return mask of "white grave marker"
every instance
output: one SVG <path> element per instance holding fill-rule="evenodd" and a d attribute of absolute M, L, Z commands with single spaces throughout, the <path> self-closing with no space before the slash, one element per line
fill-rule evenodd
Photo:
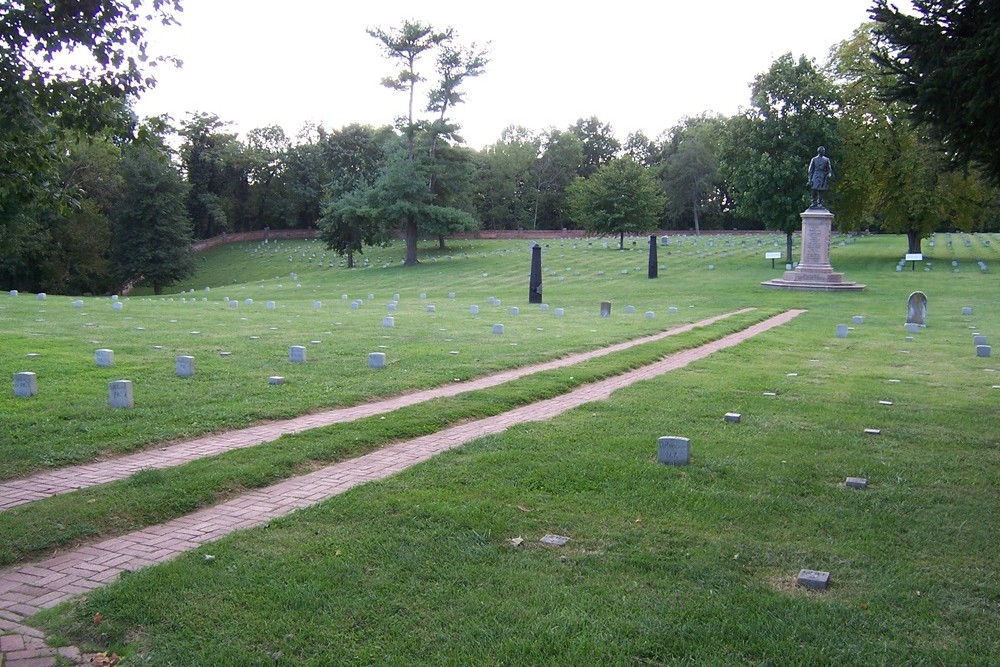
<path fill-rule="evenodd" d="M 35 372 L 19 372 L 14 374 L 13 379 L 13 389 L 15 397 L 25 398 L 37 395 L 37 377 Z"/>

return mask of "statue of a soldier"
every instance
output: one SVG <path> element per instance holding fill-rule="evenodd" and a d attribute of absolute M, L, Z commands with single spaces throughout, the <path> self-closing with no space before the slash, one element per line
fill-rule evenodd
<path fill-rule="evenodd" d="M 812 199 L 810 208 L 824 208 L 823 195 L 828 189 L 829 185 L 829 181 L 833 176 L 832 164 L 829 158 L 825 154 L 826 150 L 824 146 L 819 146 L 817 155 L 810 160 L 808 172 L 808 180 Z"/>

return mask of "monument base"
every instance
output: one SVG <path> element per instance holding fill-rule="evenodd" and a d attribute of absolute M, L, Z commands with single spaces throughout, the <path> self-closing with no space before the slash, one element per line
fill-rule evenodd
<path fill-rule="evenodd" d="M 833 217 L 831 212 L 824 208 L 810 208 L 800 214 L 802 218 L 802 259 L 794 271 L 786 271 L 781 278 L 760 283 L 764 287 L 794 290 L 819 291 L 862 291 L 867 286 L 843 280 L 843 274 L 834 272 L 829 262 L 829 247 Z"/>

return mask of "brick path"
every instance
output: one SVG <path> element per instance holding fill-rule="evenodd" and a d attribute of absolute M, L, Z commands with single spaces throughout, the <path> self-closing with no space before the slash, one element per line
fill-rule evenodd
<path fill-rule="evenodd" d="M 491 387 L 542 371 L 567 366 L 701 327 L 753 309 L 743 309 L 608 347 L 569 356 L 552 361 L 502 372 L 466 382 L 456 383 L 351 407 L 330 410 L 202 437 L 95 463 L 66 467 L 19 479 L 0 482 L 0 511 L 49 497 L 125 478 L 143 469 L 158 469 L 176 466 L 198 459 L 219 454 L 229 450 L 254 446 L 275 440 L 281 436 L 332 424 L 349 422 L 366 417 L 385 413 L 433 399 Z"/>
<path fill-rule="evenodd" d="M 55 649 L 44 645 L 43 633 L 22 624 L 23 619 L 43 609 L 113 581 L 124 571 L 131 571 L 162 562 L 238 530 L 253 527 L 338 494 L 367 481 L 385 478 L 414 464 L 479 437 L 500 432 L 517 423 L 546 420 L 585 403 L 608 398 L 613 391 L 681 367 L 775 327 L 786 323 L 804 311 L 791 310 L 734 334 L 694 349 L 682 351 L 645 367 L 575 389 L 567 394 L 404 442 L 285 481 L 177 519 L 63 554 L 36 564 L 25 565 L 0 574 L 0 662 L 0 667 L 49 667 L 55 664 L 58 656 L 81 665 L 88 658 L 73 647 Z"/>

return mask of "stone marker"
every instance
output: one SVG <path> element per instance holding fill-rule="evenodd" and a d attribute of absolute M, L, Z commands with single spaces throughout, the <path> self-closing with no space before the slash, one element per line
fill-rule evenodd
<path fill-rule="evenodd" d="M 799 572 L 797 579 L 798 585 L 814 590 L 824 590 L 829 586 L 830 572 L 817 571 L 804 569 Z"/>
<path fill-rule="evenodd" d="M 496 335 L 502 335 L 504 332 L 504 325 L 499 323 L 492 326 L 492 333 Z"/>
<path fill-rule="evenodd" d="M 436 311 L 436 307 L 433 305 L 427 305 L 426 308 L 426 312 L 432 313 Z"/>
<path fill-rule="evenodd" d="M 670 465 L 688 465 L 690 458 L 690 440 L 687 438 L 671 436 L 658 437 L 658 453 L 657 458 L 658 462 Z"/>
<path fill-rule="evenodd" d="M 880 429 L 872 428 L 866 428 L 864 431 L 865 434 L 870 435 L 878 435 L 882 434 Z"/>
<path fill-rule="evenodd" d="M 99 349 L 95 351 L 95 364 L 100 367 L 110 367 L 114 365 L 114 352 L 110 349 Z"/>
<path fill-rule="evenodd" d="M 892 406 L 893 402 L 892 401 L 884 400 L 879 400 L 878 403 L 879 405 L 888 406 Z"/>
<path fill-rule="evenodd" d="M 905 323 L 905 330 L 909 333 L 918 333 L 920 329 L 920 325 L 916 323 Z"/>
<path fill-rule="evenodd" d="M 426 293 L 420 293 L 419 296 L 420 299 L 426 299 Z"/>
<path fill-rule="evenodd" d="M 724 421 L 731 423 L 741 423 L 741 413 L 726 413 L 724 416 Z"/>
<path fill-rule="evenodd" d="M 909 296 L 907 304 L 907 315 L 906 324 L 915 324 L 918 326 L 926 326 L 927 312 L 927 297 L 922 291 L 915 291 Z"/>
<path fill-rule="evenodd" d="M 962 312 L 963 315 L 972 315 L 973 311 L 972 307 L 971 307 L 965 306 L 967 307 L 963 307 Z"/>
<path fill-rule="evenodd" d="M 570 539 L 569 537 L 565 536 L 551 534 L 547 534 L 540 539 L 541 544 L 542 543 L 555 546 L 564 546 Z"/>
<path fill-rule="evenodd" d="M 244 305 L 250 306 L 254 303 L 252 298 L 246 298 L 244 301 Z"/>
<path fill-rule="evenodd" d="M 605 301 L 600 302 L 600 318 L 609 318 L 611 315 L 611 309 L 612 305 L 611 302 Z"/>
<path fill-rule="evenodd" d="M 547 312 L 549 309 L 549 304 L 543 303 L 544 304 L 540 304 L 540 311 L 543 312 Z"/>
<path fill-rule="evenodd" d="M 978 346 L 981 345 L 988 345 L 987 338 L 985 335 L 976 334 L 978 335 L 974 335 L 973 340 L 974 345 Z"/>
<path fill-rule="evenodd" d="M 836 327 L 836 336 L 839 338 L 844 338 L 848 337 L 848 326 L 845 324 L 837 324 Z"/>
<path fill-rule="evenodd" d="M 268 379 L 268 385 L 281 385 L 285 383 L 285 376 L 270 376 Z"/>
<path fill-rule="evenodd" d="M 678 309 L 676 306 L 672 306 L 668 308 L 668 314 L 676 314 L 678 313 Z"/>
<path fill-rule="evenodd" d="M 519 308 L 515 306 L 511 306 L 508 311 L 510 316 L 515 316 L 519 314 Z"/>
<path fill-rule="evenodd" d="M 112 309 L 116 311 L 121 311 L 123 308 L 123 303 L 119 301 L 116 301 L 112 303 Z"/>
<path fill-rule="evenodd" d="M 914 341 L 914 337 L 912 336 L 906 336 L 904 340 L 904 341 L 909 343 Z"/>
<path fill-rule="evenodd" d="M 563 317 L 564 315 L 564 309 L 562 308 L 555 308 L 553 312 L 554 316 L 559 317 Z"/>
<path fill-rule="evenodd" d="M 477 305 L 471 305 L 470 308 L 470 313 L 473 315 L 477 315 L 479 312 L 479 306 Z"/>
<path fill-rule="evenodd" d="M 350 308 L 351 310 L 355 310 L 359 309 L 360 305 L 360 303 L 356 301 L 355 301 L 350 304 Z"/>
<path fill-rule="evenodd" d="M 448 298 L 451 299 L 455 299 L 456 297 L 456 293 L 454 292 L 449 292 L 448 294 Z"/>
<path fill-rule="evenodd" d="M 623 311 L 627 314 L 633 314 L 635 311 L 635 307 L 632 305 L 627 305 Z"/>
<path fill-rule="evenodd" d="M 306 360 L 306 350 L 305 346 L 294 345 L 290 347 L 289 357 L 289 361 L 295 363 L 304 363 Z"/>
<path fill-rule="evenodd" d="M 654 319 L 655 315 L 654 311 L 646 311 L 645 314 L 645 319 L 650 320 Z"/>
<path fill-rule="evenodd" d="M 982 357 L 987 358 L 991 356 L 991 345 L 976 345 L 976 357 Z"/>
<path fill-rule="evenodd" d="M 267 301 L 266 304 L 266 309 L 269 310 L 275 310 L 276 305 L 274 301 Z"/>
<path fill-rule="evenodd" d="M 318 300 L 314 301 L 312 305 L 314 309 L 320 309 L 322 306 L 322 302 Z"/>
<path fill-rule="evenodd" d="M 12 297 L 17 297 L 19 293 L 17 289 L 11 289 L 13 290 L 9 290 L 9 296 Z"/>
<path fill-rule="evenodd" d="M 239 304 L 240 303 L 236 300 L 230 300 L 228 303 L 231 308 L 238 308 Z"/>
<path fill-rule="evenodd" d="M 856 314 L 853 318 L 853 323 L 856 324 L 862 324 L 864 320 L 863 316 L 857 315 Z"/>
<path fill-rule="evenodd" d="M 73 307 L 77 308 L 81 308 L 84 306 L 84 302 L 81 300 L 74 300 L 72 303 Z"/>
<path fill-rule="evenodd" d="M 219 354 L 220 357 L 227 357 L 231 356 L 231 352 L 225 351 L 220 351 Z"/>
<path fill-rule="evenodd" d="M 180 377 L 193 377 L 195 373 L 195 360 L 193 356 L 182 355 L 175 358 L 175 374 Z"/>
<path fill-rule="evenodd" d="M 394 328 L 394 317 L 390 316 L 384 316 L 382 322 L 383 328 Z"/>
<path fill-rule="evenodd" d="M 368 366 L 373 369 L 382 368 L 385 366 L 386 355 L 382 352 L 373 352 L 368 354 Z"/>
<path fill-rule="evenodd" d="M 36 299 L 41 301 L 45 300 L 47 296 L 45 292 L 41 292 L 36 295 Z"/>
<path fill-rule="evenodd" d="M 15 397 L 25 398 L 37 395 L 37 377 L 35 372 L 19 372 L 14 374 L 13 379 L 13 389 Z"/>
<path fill-rule="evenodd" d="M 863 478 L 853 477 L 847 477 L 845 482 L 845 486 L 849 488 L 865 490 L 867 487 L 867 479 Z"/>
<path fill-rule="evenodd" d="M 118 380 L 109 383 L 108 388 L 108 400 L 111 408 L 133 408 L 133 389 L 132 382 L 128 380 Z"/>

